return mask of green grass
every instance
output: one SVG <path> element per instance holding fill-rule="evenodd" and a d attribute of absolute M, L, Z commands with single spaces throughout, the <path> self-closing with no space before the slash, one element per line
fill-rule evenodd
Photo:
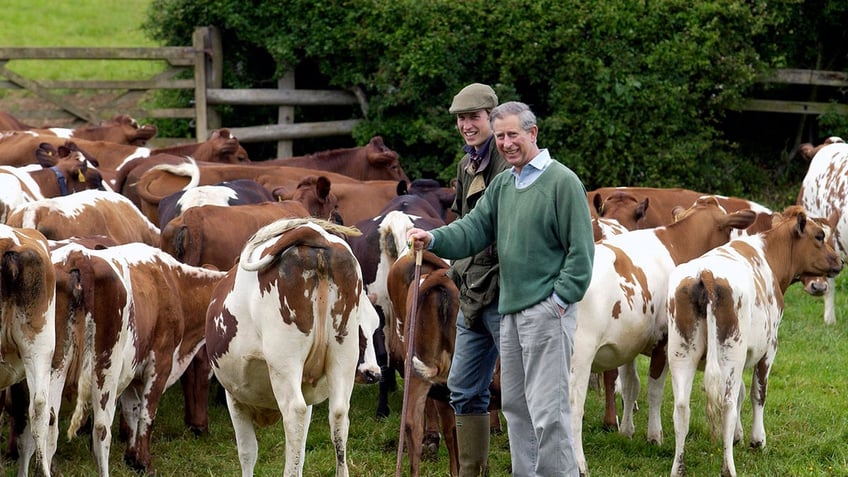
<path fill-rule="evenodd" d="M 822 322 L 822 300 L 806 296 L 797 284 L 787 292 L 785 316 L 780 331 L 780 344 L 770 381 L 765 415 L 767 449 L 750 451 L 745 443 L 735 449 L 736 466 L 740 476 L 848 476 L 848 413 L 844 405 L 848 380 L 844 371 L 848 349 L 848 279 L 843 274 L 838 280 L 837 309 L 841 311 L 835 325 L 827 326 Z M 229 476 L 240 474 L 234 434 L 225 405 L 211 403 L 210 434 L 197 439 L 182 425 L 182 396 L 178 385 L 167 391 L 155 423 L 152 447 L 154 466 L 162 476 Z M 633 440 L 602 430 L 602 400 L 591 391 L 587 400 L 584 429 L 584 445 L 591 476 L 666 476 L 670 471 L 674 450 L 671 385 L 666 385 L 662 414 L 665 441 L 658 447 L 646 443 L 647 408 L 636 413 L 636 434 Z M 356 386 L 351 404 L 351 427 L 348 445 L 350 471 L 353 476 L 387 476 L 395 473 L 401 392 L 391 394 L 392 415 L 386 420 L 374 419 L 377 386 Z M 699 374 L 693 389 L 692 419 L 687 448 L 687 465 L 691 476 L 718 475 L 721 465 L 721 444 L 710 440 L 704 417 L 704 403 Z M 308 438 L 304 476 L 333 475 L 333 453 L 329 438 L 326 402 L 316 406 Z M 260 453 L 255 475 L 281 475 L 284 464 L 284 435 L 281 422 L 259 431 Z M 96 468 L 88 447 L 89 436 L 79 436 L 70 442 L 60 439 L 57 463 L 66 477 L 93 475 Z M 506 434 L 493 436 L 490 459 L 490 476 L 507 476 L 510 462 Z M 422 477 L 449 476 L 447 453 L 442 445 L 437 461 L 422 462 Z M 121 462 L 125 444 L 114 441 L 111 456 L 111 474 L 118 477 L 137 475 Z M 743 404 L 743 424 L 747 443 L 751 425 L 750 402 Z M 643 385 L 639 403 L 646 407 L 645 382 L 647 359 L 639 361 Z M 16 464 L 6 461 L 7 472 L 14 472 Z M 749 387 L 751 371 L 745 373 L 746 387 Z M 403 474 L 408 475 L 407 461 L 404 457 Z M 61 420 L 62 433 L 67 425 L 67 418 Z"/>
<path fill-rule="evenodd" d="M 79 0 L 70 2 L 54 0 L 4 0 L 0 25 L 0 47 L 152 47 L 159 46 L 145 36 L 140 28 L 151 0 L 142 0 L 131 2 L 115 0 Z M 47 61 L 27 60 L 11 60 L 7 66 L 14 71 L 33 79 L 59 80 L 64 79 L 84 80 L 93 79 L 123 80 L 148 78 L 163 70 L 164 64 L 159 61 L 135 60 L 54 60 Z"/>

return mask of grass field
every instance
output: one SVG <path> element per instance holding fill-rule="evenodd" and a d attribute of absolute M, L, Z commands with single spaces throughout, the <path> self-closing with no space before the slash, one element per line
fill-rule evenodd
<path fill-rule="evenodd" d="M 822 301 L 805 295 L 797 284 L 787 293 L 785 317 L 780 331 L 781 342 L 771 377 L 765 419 L 768 442 L 765 450 L 751 451 L 744 444 L 736 448 L 735 456 L 738 473 L 745 476 L 848 476 L 848 411 L 845 407 L 848 379 L 845 372 L 848 357 L 848 280 L 844 273 L 837 281 L 837 324 L 826 326 L 822 321 Z M 138 29 L 149 1 L 81 0 L 74 2 L 26 0 L 4 0 L 0 46 L 153 46 Z M 163 476 L 231 476 L 240 474 L 233 429 L 225 405 L 210 404 L 210 434 L 196 439 L 182 424 L 182 396 L 178 385 L 167 391 L 154 426 L 152 450 L 155 469 Z M 636 414 L 636 435 L 632 440 L 601 430 L 602 399 L 589 393 L 584 428 L 584 444 L 591 476 L 662 476 L 670 473 L 674 446 L 670 385 L 666 385 L 663 413 L 664 441 L 660 447 L 645 443 L 646 409 Z M 348 446 L 351 475 L 382 477 L 394 474 L 399 424 L 400 392 L 392 394 L 392 415 L 386 420 L 375 420 L 377 386 L 357 386 L 351 404 L 351 428 Z M 687 450 L 687 464 L 690 476 L 717 475 L 721 466 L 721 443 L 710 440 L 703 413 L 704 405 L 699 378 L 693 389 L 692 421 Z M 316 406 L 308 439 L 304 476 L 332 476 L 334 458 L 328 435 L 327 410 L 326 403 Z M 64 477 L 86 477 L 97 474 L 87 435 L 66 441 L 67 415 L 60 420 L 60 439 L 56 464 Z M 283 467 L 284 437 L 280 423 L 258 432 L 260 452 L 256 475 L 281 475 Z M 83 64 L 68 61 L 67 68 L 98 78 L 150 77 L 148 73 L 132 70 L 138 62 Z M 508 443 L 505 434 L 493 437 L 490 459 L 490 476 L 509 476 Z M 114 440 L 111 455 L 111 476 L 136 476 L 121 460 L 125 445 Z M 436 461 L 423 463 L 423 477 L 448 476 L 447 458 L 443 447 Z M 61 78 L 63 71 L 44 69 L 34 62 L 15 66 L 38 78 Z M 750 402 L 743 403 L 743 421 L 746 437 L 750 434 Z M 16 463 L 6 461 L 6 475 L 16 475 Z M 639 363 L 644 382 L 646 358 Z M 644 383 L 639 403 L 646 406 Z M 404 460 L 404 476 L 409 474 Z M 0 445 L 5 446 L 5 431 Z"/>
<path fill-rule="evenodd" d="M 751 451 L 744 445 L 737 446 L 735 453 L 737 471 L 743 476 L 848 476 L 848 413 L 844 406 L 848 380 L 844 371 L 848 352 L 848 280 L 842 274 L 837 281 L 837 324 L 828 326 L 822 322 L 822 300 L 806 296 L 797 284 L 787 292 L 785 316 L 780 331 L 781 342 L 771 377 L 765 415 L 768 445 L 765 450 Z M 211 400 L 210 434 L 196 439 L 182 424 L 182 397 L 179 386 L 173 386 L 166 394 L 155 423 L 152 447 L 154 465 L 161 476 L 230 476 L 240 474 L 233 431 L 226 407 Z M 585 448 L 591 476 L 664 476 L 670 472 L 674 446 L 670 385 L 666 384 L 663 413 L 664 443 L 660 446 L 648 445 L 645 440 L 647 409 L 636 413 L 636 436 L 631 440 L 602 429 L 602 400 L 592 393 L 588 396 L 584 430 Z M 380 477 L 394 474 L 399 424 L 400 392 L 392 394 L 392 415 L 386 420 L 376 420 L 374 416 L 377 393 L 377 386 L 356 386 L 351 405 L 351 428 L 348 446 L 351 475 Z M 704 403 L 699 374 L 693 389 L 692 421 L 687 448 L 689 476 L 718 475 L 721 465 L 721 447 L 719 442 L 710 440 L 704 417 Z M 329 439 L 326 402 L 316 406 L 308 439 L 304 476 L 327 476 L 333 474 L 333 454 Z M 89 436 L 79 436 L 69 442 L 60 438 L 57 464 L 65 476 L 91 476 L 97 471 L 89 450 Z M 255 475 L 280 475 L 284 465 L 284 436 L 281 423 L 277 423 L 258 432 L 260 454 Z M 505 435 L 493 436 L 490 458 L 490 476 L 507 476 L 509 467 L 508 441 Z M 118 477 L 136 475 L 122 461 L 124 444 L 114 441 L 111 455 L 111 474 Z M 437 461 L 423 462 L 422 475 L 428 477 L 449 476 L 447 456 L 442 446 Z M 639 361 L 643 383 L 639 403 L 646 407 L 645 382 L 647 358 Z M 743 422 L 746 438 L 750 433 L 750 404 L 747 400 L 743 405 Z M 15 463 L 6 461 L 8 475 L 14 475 Z M 62 417 L 60 435 L 64 436 L 68 418 Z M 745 372 L 746 386 L 750 385 L 750 372 Z M 408 475 L 405 458 L 403 475 Z"/>

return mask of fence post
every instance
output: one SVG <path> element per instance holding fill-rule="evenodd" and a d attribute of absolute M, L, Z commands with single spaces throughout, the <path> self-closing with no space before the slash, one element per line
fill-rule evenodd
<path fill-rule="evenodd" d="M 206 88 L 207 83 L 206 78 L 206 59 L 205 48 L 207 28 L 203 27 L 199 27 L 194 30 L 192 37 L 192 45 L 195 52 L 194 74 L 195 88 L 194 101 L 195 99 L 195 118 L 196 142 L 204 142 L 207 138 L 208 132 L 207 128 L 208 124 L 207 115 Z"/>
<path fill-rule="evenodd" d="M 207 44 L 210 51 L 209 60 L 206 64 L 207 71 L 206 84 L 208 89 L 221 89 L 223 84 L 223 52 L 220 31 L 216 26 L 207 27 Z M 222 128 L 220 113 L 213 107 L 209 107 L 207 99 L 207 124 L 209 130 Z"/>
<path fill-rule="evenodd" d="M 294 124 L 294 106 L 282 105 L 278 107 L 278 124 Z M 282 140 L 277 142 L 277 158 L 287 158 L 293 156 L 293 142 L 290 140 Z M 289 70 L 283 77 L 278 80 L 278 90 L 288 89 L 295 90 L 295 74 L 293 70 Z"/>

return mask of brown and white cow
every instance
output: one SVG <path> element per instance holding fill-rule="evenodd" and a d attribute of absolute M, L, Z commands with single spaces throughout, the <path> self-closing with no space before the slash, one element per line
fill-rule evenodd
<path fill-rule="evenodd" d="M 231 269 L 216 289 L 207 313 L 206 343 L 214 374 L 226 391 L 228 407 L 234 427 L 243 476 L 253 476 L 258 450 L 254 426 L 275 423 L 282 415 L 285 432 L 285 477 L 302 476 L 305 454 L 305 441 L 313 404 L 329 399 L 330 433 L 336 456 L 336 476 L 348 476 L 347 441 L 349 425 L 348 410 L 356 373 L 359 353 L 359 328 L 370 338 L 377 326 L 377 316 L 364 290 L 359 265 L 346 242 L 327 230 L 353 233 L 352 229 L 313 219 L 290 219 L 275 222 L 259 230 L 245 246 L 238 264 Z M 380 374 L 371 346 L 363 364 L 374 378 Z"/>
<path fill-rule="evenodd" d="M 589 192 L 588 198 L 595 214 L 600 217 L 616 219 L 622 225 L 630 230 L 649 228 L 668 225 L 673 222 L 673 210 L 677 207 L 685 207 L 705 195 L 713 195 L 721 206 L 728 212 L 735 212 L 741 210 L 753 210 L 757 215 L 757 219 L 748 230 L 735 232 L 734 236 L 766 230 L 771 227 L 772 212 L 769 208 L 748 199 L 711 194 L 680 188 L 624 187 L 602 187 Z"/>
<path fill-rule="evenodd" d="M 841 138 L 831 137 L 823 144 L 815 148 L 808 144 L 801 147 L 802 153 L 811 159 L 808 170 L 802 182 L 797 201 L 811 216 L 827 218 L 831 225 L 837 250 L 843 259 L 848 259 L 848 195 L 845 190 L 848 185 L 848 145 Z M 836 318 L 834 301 L 835 289 L 835 280 L 829 277 L 824 294 L 824 321 L 828 324 L 835 324 Z"/>
<path fill-rule="evenodd" d="M 227 181 L 212 185 L 195 187 L 184 191 L 180 191 L 162 199 L 158 207 L 158 220 L 154 222 L 163 226 L 189 208 L 207 205 L 230 206 L 236 205 L 255 204 L 265 202 L 276 201 L 275 197 L 266 189 L 255 181 L 248 179 L 239 179 L 231 181 Z"/>
<path fill-rule="evenodd" d="M 649 441 L 662 443 L 662 433 L 659 413 L 666 367 L 664 346 L 667 332 L 667 325 L 664 306 L 668 274 L 676 265 L 692 259 L 717 246 L 729 242 L 732 229 L 747 228 L 755 219 L 755 212 L 748 210 L 727 214 L 714 197 L 707 196 L 698 199 L 688 210 L 679 213 L 676 223 L 663 227 L 633 231 L 596 242 L 592 278 L 584 298 L 579 302 L 570 380 L 570 392 L 575 448 L 581 475 L 588 471 L 582 444 L 582 426 L 585 399 L 591 371 L 599 372 L 619 368 L 622 385 L 623 411 L 620 432 L 631 438 L 634 432 L 633 407 L 640 388 L 635 359 L 641 354 L 652 356 L 652 366 L 662 370 L 658 378 L 650 377 L 648 388 L 649 413 L 647 437 Z"/>
<path fill-rule="evenodd" d="M 35 468 L 41 475 L 50 476 L 50 453 L 49 442 L 54 442 L 58 432 L 56 415 L 49 410 L 51 362 L 55 347 L 55 275 L 51 262 L 46 238 L 36 230 L 14 228 L 0 224 L 0 321 L 3 331 L 0 341 L 2 349 L 2 366 L 0 370 L 0 390 L 26 379 L 29 392 L 29 432 L 24 438 L 33 442 L 36 459 Z M 19 475 L 28 475 L 28 462 L 19 466 Z"/>
<path fill-rule="evenodd" d="M 721 476 L 736 476 L 733 454 L 733 444 L 742 439 L 741 406 L 744 398 L 743 369 L 753 368 L 751 391 L 753 418 L 750 444 L 751 448 L 765 448 L 766 440 L 763 418 L 769 374 L 777 352 L 778 330 L 783 314 L 785 289 L 801 274 L 836 276 L 842 268 L 841 258 L 828 243 L 825 232 L 815 221 L 809 219 L 801 207 L 795 206 L 786 209 L 771 230 L 755 235 L 736 239 L 674 269 L 669 276 L 666 307 L 669 321 L 668 356 L 674 399 L 675 454 L 671 476 L 685 476 L 684 447 L 689 427 L 689 404 L 693 380 L 699 366 L 703 366 L 708 418 L 715 435 L 723 439 L 723 460 Z"/>
<path fill-rule="evenodd" d="M 54 251 L 56 265 L 77 280 L 76 287 L 81 295 L 80 306 L 84 307 L 86 319 L 85 344 L 80 352 L 76 402 L 68 430 L 68 437 L 74 436 L 90 412 L 92 416 L 92 445 L 100 476 L 108 476 L 112 425 L 118 404 L 129 431 L 125 461 L 137 470 L 151 473 L 150 437 L 159 402 L 165 390 L 178 379 L 204 341 L 205 313 L 213 290 L 225 273 L 181 264 L 166 253 L 142 243 L 134 243 L 96 250 L 70 244 Z"/>
<path fill-rule="evenodd" d="M 458 476 L 459 466 L 454 413 L 448 402 L 428 398 L 428 394 L 434 386 L 446 387 L 455 343 L 456 318 L 459 306 L 459 292 L 453 280 L 447 275 L 449 264 L 427 250 L 423 254 L 418 287 L 417 309 L 413 310 L 414 276 L 415 258 L 409 254 L 403 255 L 391 265 L 387 280 L 393 310 L 391 322 L 386 324 L 390 332 L 389 344 L 392 363 L 404 367 L 409 367 L 411 375 L 404 375 L 405 386 L 408 390 L 404 432 L 411 477 L 419 477 L 425 426 L 425 406 L 428 401 L 436 406 L 449 458 L 450 476 Z M 415 325 L 410 366 L 405 365 L 411 330 L 411 313 L 415 313 Z"/>
<path fill-rule="evenodd" d="M 25 227 L 37 229 L 50 240 L 57 240 L 95 235 L 106 235 L 119 243 L 142 242 L 155 247 L 160 245 L 160 230 L 143 216 L 137 208 L 126 198 L 115 192 L 95 190 L 86 190 L 66 196 L 42 199 L 24 204 L 12 211 L 7 220 L 8 224 L 15 227 Z"/>
<path fill-rule="evenodd" d="M 58 148 L 45 143 L 35 152 L 39 165 L 19 167 L 9 166 L 0 166 L 0 223 L 5 223 L 10 212 L 22 204 L 46 198 L 61 196 L 88 189 L 105 190 L 98 170 L 90 166 L 83 154 L 65 146 Z"/>

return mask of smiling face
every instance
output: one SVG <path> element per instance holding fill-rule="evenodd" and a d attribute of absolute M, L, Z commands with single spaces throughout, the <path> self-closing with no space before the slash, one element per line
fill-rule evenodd
<path fill-rule="evenodd" d="M 487 110 L 482 109 L 474 111 L 460 113 L 456 114 L 457 128 L 468 146 L 472 146 L 476 149 L 483 145 L 488 138 L 493 134 L 489 120 L 489 114 Z"/>
<path fill-rule="evenodd" d="M 536 125 L 530 126 L 529 130 L 522 129 L 520 117 L 517 113 L 496 118 L 493 123 L 494 132 L 497 148 L 501 156 L 510 164 L 516 168 L 519 173 L 524 165 L 528 163 L 539 153 L 539 149 L 536 143 L 538 129 Z"/>

